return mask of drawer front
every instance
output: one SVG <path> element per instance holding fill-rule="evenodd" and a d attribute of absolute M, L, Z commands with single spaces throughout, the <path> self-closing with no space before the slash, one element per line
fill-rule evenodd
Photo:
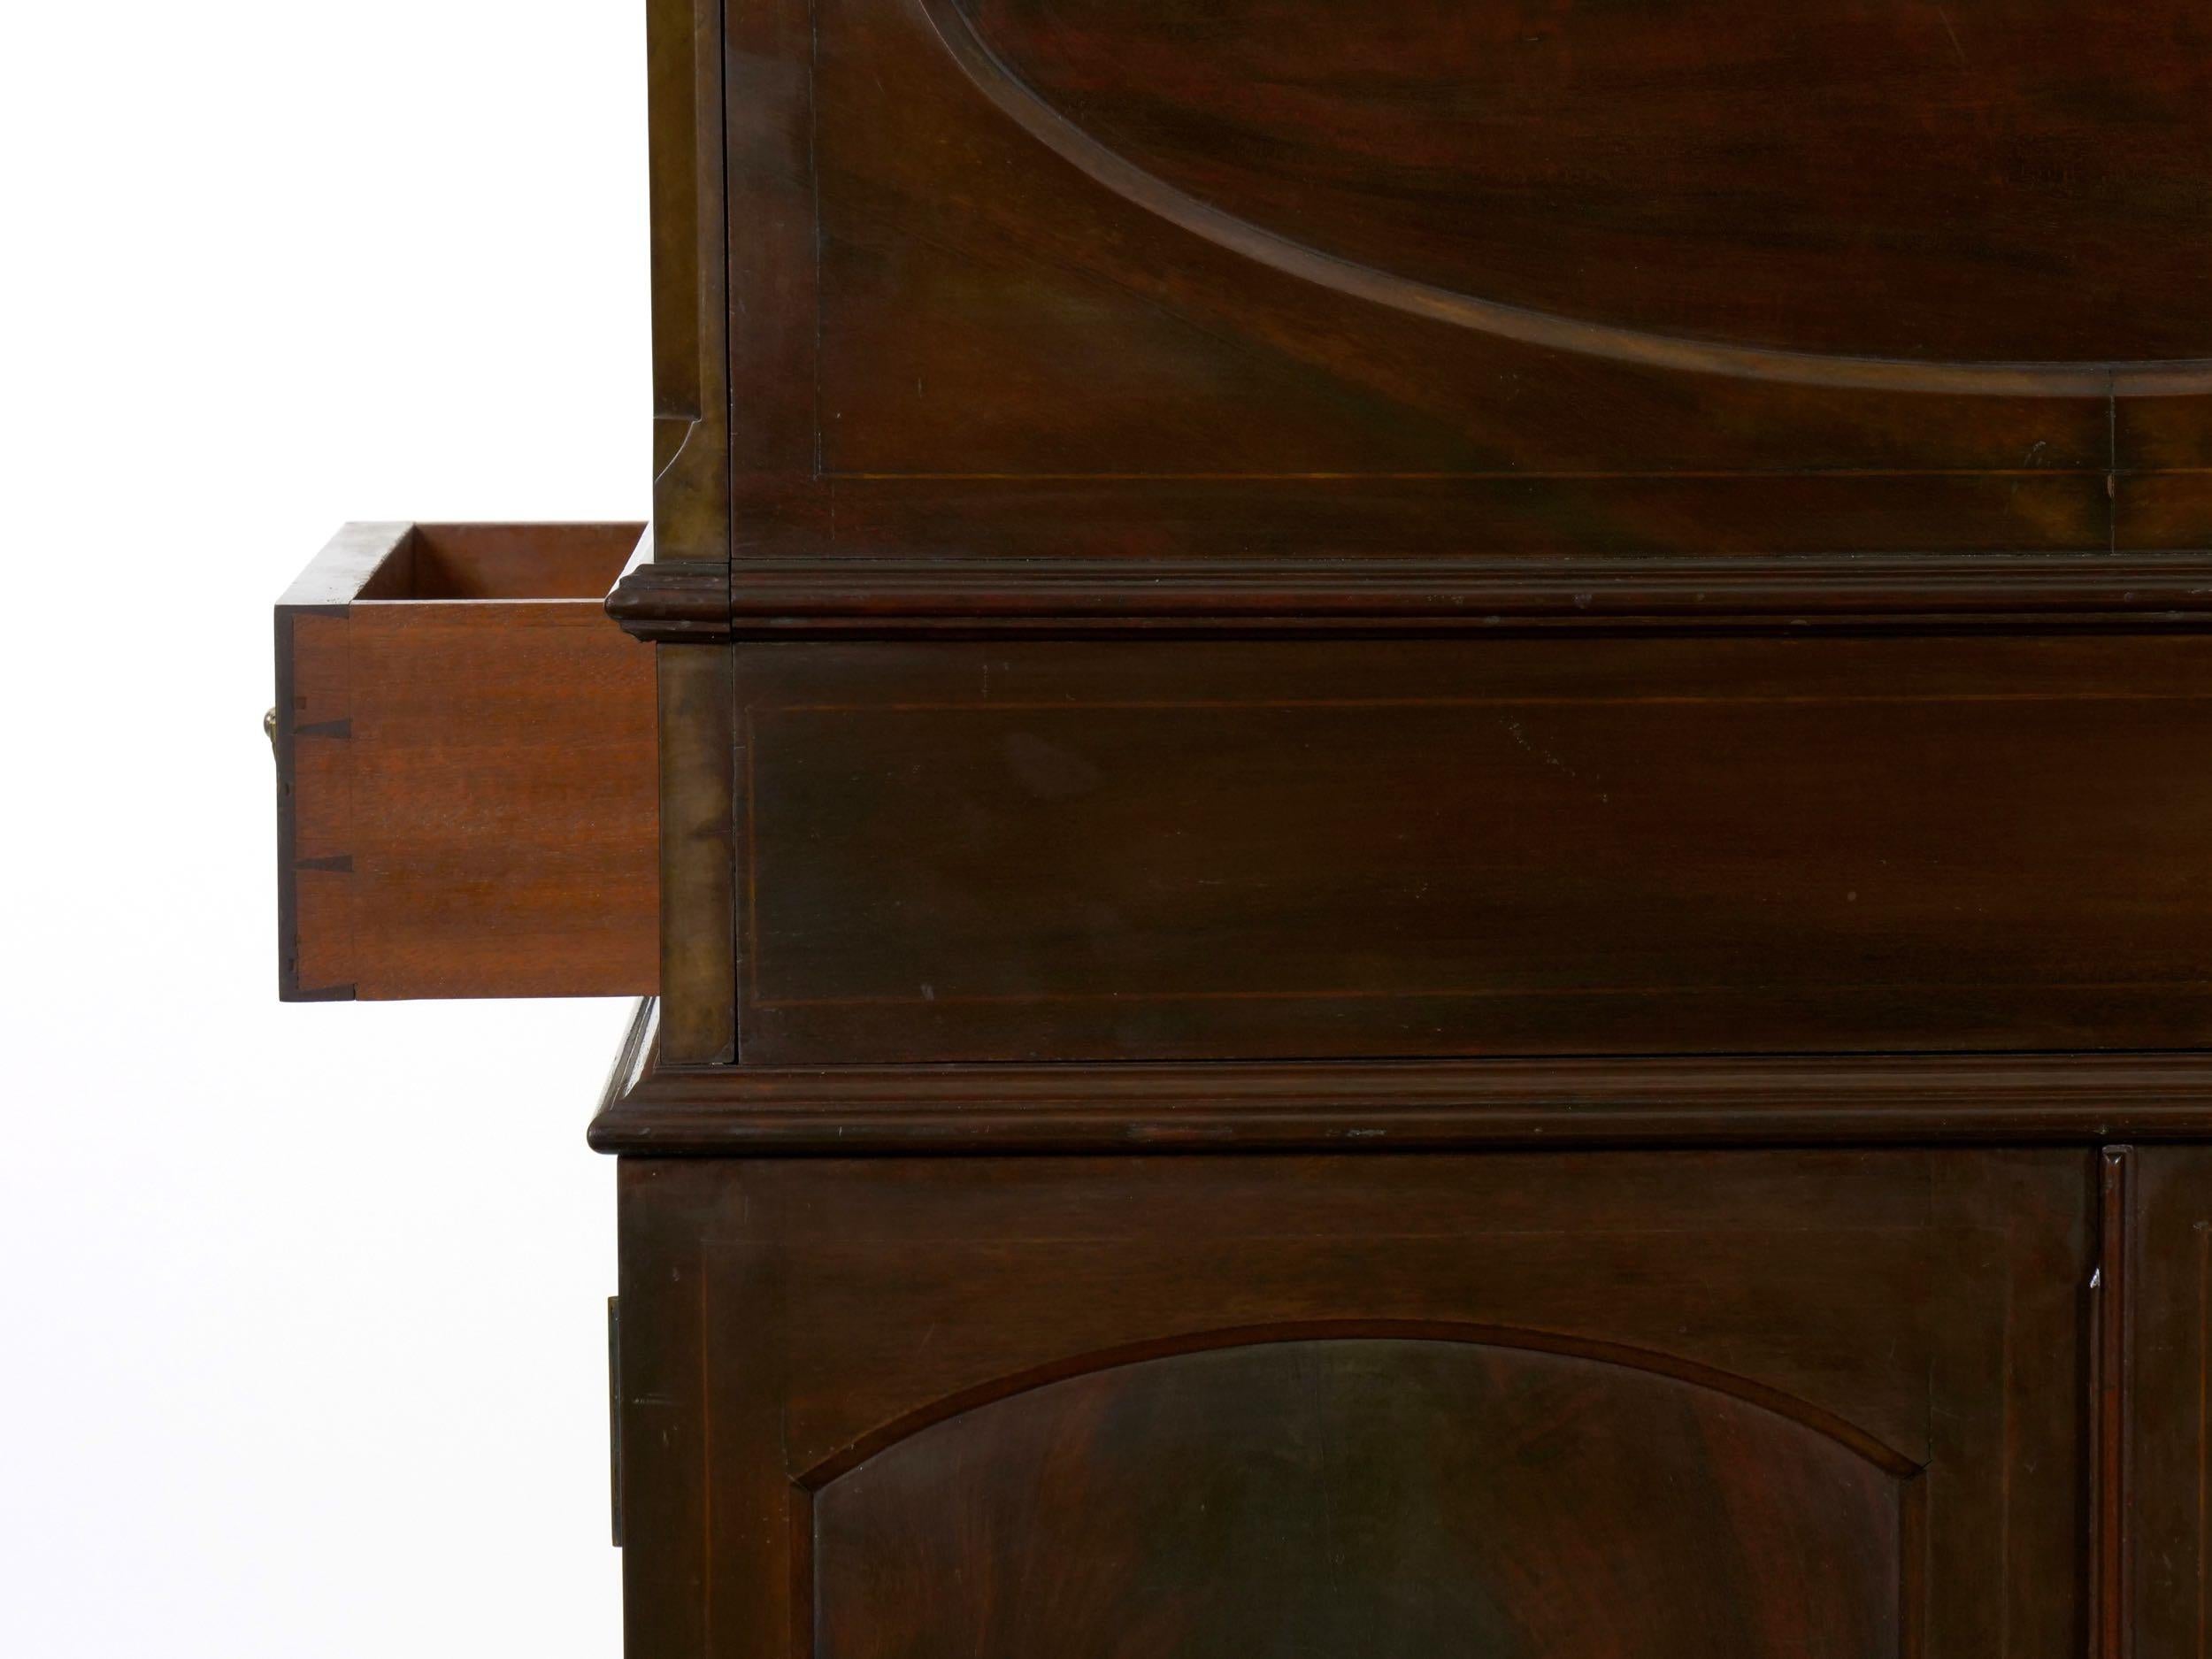
<path fill-rule="evenodd" d="M 1679 639 L 797 644 L 737 648 L 741 1052 L 761 1064 L 1695 1052 L 1918 1051 L 2201 1047 L 2211 1033 L 2212 641 L 2099 638 Z"/>
<path fill-rule="evenodd" d="M 641 526 L 362 526 L 344 530 L 287 595 L 276 615 L 281 991 L 288 1000 L 647 994 L 657 985 L 655 683 L 652 653 L 609 623 L 600 603 L 640 538 Z"/>

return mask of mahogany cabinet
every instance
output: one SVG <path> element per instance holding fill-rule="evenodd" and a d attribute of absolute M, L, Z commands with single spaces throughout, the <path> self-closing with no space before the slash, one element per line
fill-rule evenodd
<path fill-rule="evenodd" d="M 2212 1653 L 2212 19 L 2183 0 L 650 0 L 656 474 L 654 526 L 352 527 L 278 611 L 285 994 L 303 996 L 646 995 L 591 1138 L 622 1160 L 615 1448 L 631 1659 L 1281 1655 L 2151 1659 Z"/>

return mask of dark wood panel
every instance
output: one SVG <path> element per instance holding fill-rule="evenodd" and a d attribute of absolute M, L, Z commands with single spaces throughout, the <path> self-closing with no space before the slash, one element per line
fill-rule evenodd
<path fill-rule="evenodd" d="M 645 9 L 650 152 L 654 513 L 658 556 L 671 560 L 723 559 L 729 549 L 731 434 L 728 388 L 733 341 L 727 325 L 732 290 L 726 262 L 730 199 L 746 188 L 727 176 L 722 0 L 648 0 Z M 765 223 L 755 222 L 747 243 L 756 248 L 768 242 Z"/>
<path fill-rule="evenodd" d="M 2191 472 L 2124 475 L 2115 481 L 2114 546 L 2124 550 L 2212 546 L 2212 470 Z"/>
<path fill-rule="evenodd" d="M 657 987 L 656 757 L 652 650 L 628 639 L 604 617 L 601 599 L 642 532 L 634 526 L 351 527 L 277 609 L 282 990 L 296 998 L 638 995 Z"/>
<path fill-rule="evenodd" d="M 1884 1463 L 1765 1405 L 1617 1360 L 1509 1346 L 1388 1338 L 1287 1341 L 1157 1358 L 1070 1379 L 972 1409 L 895 1444 L 824 1488 L 816 1504 L 817 1654 L 826 1659 L 962 1654 L 987 1659 L 1124 1655 L 1480 1655 L 1567 1659 L 1632 1652 L 1659 1659 L 1895 1659 L 1909 1604 L 1904 1541 L 1919 1499 L 1910 1467 Z"/>
<path fill-rule="evenodd" d="M 1789 384 L 1564 351 L 1383 307 L 1272 270 L 1142 214 L 1062 166 L 930 62 L 926 42 L 858 36 L 849 67 L 834 35 L 825 45 L 821 466 L 837 475 L 1219 477 L 1227 482 L 1319 473 L 1725 472 L 1884 468 L 1922 472 L 2101 465 L 2110 455 L 2108 388 L 2065 397 L 2010 386 L 1984 392 Z M 869 101 L 869 78 L 881 74 L 898 88 L 899 102 Z M 956 132 L 956 150 L 933 140 Z"/>
<path fill-rule="evenodd" d="M 736 1058 L 736 915 L 732 859 L 734 758 L 731 746 L 733 664 L 726 648 L 664 649 L 657 667 L 659 716 L 664 739 L 660 755 L 660 983 L 670 1012 L 658 1033 L 659 1052 L 671 1062 L 715 1064 Z"/>
<path fill-rule="evenodd" d="M 2212 170 L 2212 117 L 2203 96 L 2212 28 L 2191 0 L 2023 7 L 1999 0 L 1957 0 L 1939 11 L 1906 0 L 1789 12 L 1738 0 L 1563 7 L 1540 0 L 1398 0 L 1351 21 L 1326 0 L 922 0 L 947 43 L 1002 108 L 1137 205 L 1277 258 L 1302 248 L 1347 267 L 1326 277 L 1384 296 L 1392 284 L 1666 335 L 1901 360 L 2103 361 L 2212 357 L 2200 289 L 2212 245 L 2204 179 Z"/>
<path fill-rule="evenodd" d="M 2202 470 L 2212 466 L 2212 396 L 2200 396 L 2117 400 L 2114 406 L 2116 460 L 2123 469 L 2145 472 Z"/>
<path fill-rule="evenodd" d="M 1473 562 L 1502 555 L 1527 556 L 1783 556 L 1898 547 L 1922 554 L 2108 549 L 2113 532 L 2111 495 L 2104 472 L 2014 469 L 1998 472 L 1935 475 L 1860 470 L 1778 476 L 1609 477 L 1570 471 L 1541 476 L 1211 480 L 1185 476 L 1145 480 L 833 478 L 824 490 L 834 511 L 834 533 L 814 524 L 761 539 L 752 554 L 772 557 L 781 538 L 819 557 L 1018 557 L 1044 544 L 1056 559 L 1385 560 L 1410 552 Z"/>
<path fill-rule="evenodd" d="M 1304 557 L 2097 549 L 2118 545 L 2107 477 L 2202 450 L 2212 342 L 2194 336 L 2207 127 L 2200 21 L 2190 7 L 1870 4 L 1816 19 L 1662 2 L 1600 8 L 1394 0 L 1351 19 L 1311 0 L 1214 6 L 982 0 L 744 0 L 731 12 L 727 186 L 749 233 L 731 242 L 729 357 L 745 387 L 731 442 L 743 559 L 862 553 L 995 558 Z"/>
<path fill-rule="evenodd" d="M 2193 759 L 2212 738 L 2212 641 L 2089 639 L 1609 640 L 1200 644 L 794 645 L 740 652 L 743 1050 L 754 1063 L 1489 1054 L 2200 1048 L 2212 1026 L 2212 902 L 2199 878 L 2212 787 Z"/>
<path fill-rule="evenodd" d="M 2132 1156 L 2129 1214 L 2126 1486 L 2120 1498 L 2129 1525 L 2124 1566 L 2133 1651 L 2146 1658 L 2212 1654 L 2212 1148 L 2139 1148 Z"/>
<path fill-rule="evenodd" d="M 622 1563 L 625 1653 L 648 1659 L 708 1653 L 711 1613 L 701 1589 L 699 1550 L 712 1510 L 708 1476 L 706 1291 L 696 1227 L 702 1217 L 687 1201 L 662 1202 L 663 1180 L 652 1165 L 634 1163 L 623 1168 L 618 1184 L 620 1257 L 617 1432 L 621 1449 L 618 1499 L 625 1544 Z M 748 1288 L 725 1278 L 726 1294 Z"/>
<path fill-rule="evenodd" d="M 1489 1615 L 1504 1652 L 1615 1653 L 1609 1634 L 1636 1628 L 1651 1651 L 1780 1651 L 2075 1654 L 2084 1622 L 2085 1323 L 2094 1161 L 2085 1153 L 1890 1153 L 1291 1159 L 634 1162 L 624 1165 L 626 1376 L 660 1378 L 626 1402 L 626 1435 L 653 1434 L 690 1507 L 629 1520 L 630 1548 L 652 1560 L 650 1624 L 728 1655 L 826 1652 L 1111 1652 L 1116 1632 L 1156 1650 L 1304 1652 L 1289 1621 L 1255 1627 L 1276 1645 L 1190 1645 L 1274 1578 L 1326 1617 L 1348 1617 L 1391 1581 L 1409 1653 Z M 653 1340 L 628 1316 L 634 1283 L 671 1307 L 670 1351 L 626 1356 Z M 1580 1607 L 1538 1594 L 1573 1536 L 1586 1540 Z M 1638 1573 L 1694 1537 L 1712 1545 L 1696 1585 Z M 1475 1540 L 1453 1529 L 1482 1511 L 1525 1518 L 1521 1533 Z M 1186 1559 L 1187 1590 L 1166 1548 L 1180 1528 L 1221 1550 Z M 1673 1492 L 1679 1540 L 1654 1535 L 1659 1490 Z M 1321 1542 L 1317 1504 L 1343 1499 L 1333 1549 Z M 1456 1537 L 1448 1583 L 1417 1571 Z"/>

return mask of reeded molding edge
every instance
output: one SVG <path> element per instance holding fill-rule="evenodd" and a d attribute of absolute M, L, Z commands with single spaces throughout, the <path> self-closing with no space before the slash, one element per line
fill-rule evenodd
<path fill-rule="evenodd" d="M 595 1149 L 630 1156 L 776 1156 L 1432 1149 L 1607 1145 L 2040 1143 L 2203 1138 L 2212 1133 L 2212 1054 L 2137 1056 L 1668 1058 L 780 1068 L 637 1066 L 616 1080 L 588 1133 Z"/>
<path fill-rule="evenodd" d="M 626 572 L 605 601 L 606 612 L 628 633 L 641 641 L 668 643 L 718 643 L 732 639 L 731 567 L 725 559 L 665 558 L 636 565 Z"/>
<path fill-rule="evenodd" d="M 1540 629 L 1574 632 L 1842 629 L 1937 631 L 1967 628 L 2193 629 L 2212 626 L 2212 552 L 2116 554 L 1817 555 L 1664 557 L 1283 558 L 1212 560 L 948 557 L 817 557 L 794 560 L 670 561 L 639 566 L 610 595 L 608 611 L 637 638 L 669 642 L 928 633 L 1105 633 Z"/>

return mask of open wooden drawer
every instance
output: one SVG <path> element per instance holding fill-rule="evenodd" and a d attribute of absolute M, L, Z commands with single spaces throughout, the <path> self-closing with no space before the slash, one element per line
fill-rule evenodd
<path fill-rule="evenodd" d="M 654 654 L 607 619 L 601 603 L 640 543 L 642 525 L 349 525 L 339 532 L 275 609 L 277 701 L 272 724 L 279 777 L 280 992 L 285 1000 L 642 995 L 657 988 L 657 764 Z"/>

